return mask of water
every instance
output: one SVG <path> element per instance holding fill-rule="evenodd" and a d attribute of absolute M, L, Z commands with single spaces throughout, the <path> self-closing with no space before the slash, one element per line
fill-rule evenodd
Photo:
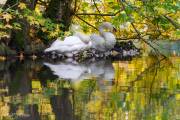
<path fill-rule="evenodd" d="M 0 120 L 36 120 L 40 119 L 45 120 L 120 120 L 180 120 L 180 57 L 176 56 L 173 56 L 168 59 L 163 59 L 158 62 L 156 58 L 152 56 L 143 56 L 141 57 L 134 58 L 130 61 L 116 61 L 104 60 L 93 62 L 87 61 L 83 63 L 79 63 L 67 61 L 59 62 L 51 62 L 40 60 L 33 61 L 29 60 L 21 61 L 11 60 L 0 62 Z"/>

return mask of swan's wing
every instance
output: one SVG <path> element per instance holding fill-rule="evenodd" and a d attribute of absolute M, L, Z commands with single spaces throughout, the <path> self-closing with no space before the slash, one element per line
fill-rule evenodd
<path fill-rule="evenodd" d="M 90 36 L 90 38 L 92 42 L 92 47 L 98 50 L 103 51 L 105 50 L 105 42 L 104 38 L 96 34 L 94 34 Z"/>
<path fill-rule="evenodd" d="M 66 46 L 68 45 L 64 45 L 60 44 L 62 45 L 51 47 L 50 47 L 44 50 L 46 52 L 50 52 L 55 51 L 59 53 L 70 52 L 71 52 L 72 47 Z"/>
<path fill-rule="evenodd" d="M 57 47 L 62 45 L 63 43 L 63 41 L 61 41 L 58 39 L 56 40 L 52 43 L 50 47 L 45 49 L 44 52 L 50 52 L 55 50 L 56 48 L 57 50 Z"/>
<path fill-rule="evenodd" d="M 50 47 L 53 47 L 61 45 L 61 44 L 64 42 L 60 40 L 58 39 L 56 40 L 52 43 Z"/>
<path fill-rule="evenodd" d="M 71 46 L 77 44 L 82 43 L 81 39 L 79 37 L 75 36 L 70 36 L 68 37 L 67 37 L 64 39 L 64 43 L 62 44 L 69 46 Z"/>
<path fill-rule="evenodd" d="M 69 44 L 58 47 L 58 49 L 56 51 L 63 53 L 68 52 L 72 53 L 70 52 L 80 51 L 85 49 L 89 47 L 89 46 L 82 42 L 77 43 L 79 42 L 75 43 L 77 44 Z"/>
<path fill-rule="evenodd" d="M 80 32 L 77 32 L 73 35 L 81 39 L 81 41 L 85 42 L 89 42 L 90 40 L 90 36 Z"/>
<path fill-rule="evenodd" d="M 74 46 L 77 45 L 84 43 L 80 40 L 81 39 L 75 36 L 70 36 L 68 37 L 67 37 L 63 40 L 65 41 L 60 41 L 58 40 L 54 41 L 50 47 L 46 49 L 45 48 L 45 52 L 47 52 L 56 51 L 61 53 L 66 52 L 70 52 L 74 50 L 75 50 Z"/>

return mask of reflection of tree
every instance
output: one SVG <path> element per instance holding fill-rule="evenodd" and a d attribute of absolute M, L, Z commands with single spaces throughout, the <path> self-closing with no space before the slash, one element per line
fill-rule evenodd
<path fill-rule="evenodd" d="M 69 99 L 69 89 L 62 89 L 62 95 L 59 95 L 53 96 L 50 98 L 52 107 L 53 109 L 54 114 L 55 112 L 56 120 L 73 120 L 73 110 L 72 106 L 73 108 L 71 101 Z"/>
<path fill-rule="evenodd" d="M 9 71 L 11 76 L 11 80 L 9 86 L 10 94 L 15 94 L 19 93 L 23 95 L 27 94 L 31 92 L 31 81 L 32 79 L 36 79 L 37 78 L 37 74 L 40 69 L 42 65 L 41 62 L 37 61 L 26 60 L 24 61 L 17 61 L 13 64 L 10 65 L 12 66 L 10 66 L 8 71 Z"/>
<path fill-rule="evenodd" d="M 0 64 L 0 79 L 1 77 L 0 82 L 1 82 L 0 85 L 0 89 L 4 89 L 3 92 L 4 90 L 3 94 L 1 91 L 1 95 L 5 94 L 7 91 L 7 87 L 9 82 L 11 78 L 11 74 L 10 73 L 9 68 L 11 64 L 12 63 L 15 61 L 8 61 L 10 62 L 5 61 L 1 61 Z"/>
<path fill-rule="evenodd" d="M 101 109 L 100 113 L 94 113 L 94 117 L 97 116 L 104 116 L 108 114 L 107 118 L 111 119 L 115 119 L 114 115 L 119 116 L 115 118 L 118 119 L 125 119 L 125 117 L 129 117 L 129 119 L 133 118 L 134 115 L 135 119 L 153 119 L 159 117 L 163 119 L 168 119 L 174 117 L 169 114 L 168 109 L 174 109 L 176 105 L 175 103 L 171 102 L 175 100 L 175 99 L 169 90 L 175 90 L 176 88 L 176 82 L 169 82 L 174 80 L 172 79 L 167 79 L 171 77 L 168 77 L 173 75 L 172 73 L 172 69 L 175 69 L 170 65 L 168 60 L 163 60 L 160 62 L 156 62 L 155 58 L 153 62 L 151 59 L 151 63 L 145 68 L 141 70 L 144 70 L 140 72 L 135 70 L 138 69 L 142 67 L 135 63 L 136 69 L 134 69 L 131 65 L 132 70 L 128 69 L 128 68 L 130 64 L 128 62 L 128 65 L 123 68 L 122 69 L 122 64 L 119 65 L 120 69 L 117 70 L 121 71 L 119 73 L 121 78 L 123 75 L 123 78 L 117 80 L 123 81 L 123 79 L 125 83 L 116 81 L 114 87 L 115 89 L 108 94 L 108 98 L 109 98 L 108 102 L 106 102 L 105 98 L 102 99 L 104 99 L 102 103 L 106 103 L 101 105 Z M 134 71 L 136 76 L 139 72 L 138 78 L 134 76 L 134 81 L 132 81 L 133 79 L 128 75 L 132 75 L 134 75 Z M 166 84 L 173 84 L 170 86 L 174 86 L 174 88 L 166 86 L 163 85 Z M 126 67 L 129 71 L 124 72 L 123 71 Z M 127 89 L 126 90 L 122 87 L 127 87 Z M 169 98 L 173 98 L 170 101 L 169 100 Z M 167 108 L 167 106 L 166 105 L 170 106 L 172 106 Z M 98 102 L 98 99 L 94 101 Z M 136 62 L 140 62 L 142 61 L 138 61 Z M 130 71 L 131 74 L 129 74 L 129 72 Z M 161 104 L 163 103 L 167 105 Z M 107 104 L 110 103 L 112 104 Z"/>
<path fill-rule="evenodd" d="M 96 89 L 97 85 L 96 80 L 86 79 L 88 80 L 82 80 L 84 81 L 80 82 L 77 89 L 75 89 L 74 96 L 74 107 L 76 115 L 75 118 L 77 119 L 81 119 L 86 118 L 87 120 L 89 119 L 89 115 L 86 115 L 86 107 L 87 103 L 91 100 L 93 92 L 96 91 L 97 87 Z"/>
<path fill-rule="evenodd" d="M 144 89 L 147 97 L 146 98 L 146 103 L 144 111 L 143 115 L 144 114 L 146 114 L 146 117 L 150 117 L 152 119 L 156 116 L 157 112 L 157 103 L 161 101 L 158 100 L 165 101 L 169 100 L 168 99 L 171 95 L 169 92 L 170 87 L 168 90 L 165 86 L 165 89 L 162 83 L 168 82 L 163 80 L 164 76 L 166 76 L 170 75 L 172 71 L 171 72 L 172 67 L 170 67 L 169 61 L 165 59 L 163 59 L 161 60 L 154 63 L 148 67 L 142 72 L 139 74 L 135 80 L 131 82 L 131 84 L 134 88 L 135 87 L 140 85 L 145 88 Z M 166 115 L 167 118 L 170 117 L 169 115 Z M 163 92 L 161 91 L 164 90 Z M 162 115 L 164 114 L 163 112 Z M 164 106 L 163 104 L 162 106 Z M 167 106 L 164 108 L 166 108 Z"/>
<path fill-rule="evenodd" d="M 29 114 L 31 116 L 26 116 L 31 120 L 40 120 L 40 117 L 38 111 L 38 106 L 35 104 L 31 104 L 33 105 L 28 105 L 27 107 L 28 111 L 26 111 L 28 115 Z"/>
<path fill-rule="evenodd" d="M 0 77 L 4 84 L 3 86 L 0 86 L 0 89 L 8 89 L 7 92 L 7 97 L 4 97 L 9 99 L 10 100 L 6 102 L 10 102 L 8 105 L 10 109 L 9 112 L 9 117 L 22 118 L 27 118 L 38 119 L 39 117 L 38 109 L 37 105 L 25 105 L 22 103 L 19 102 L 25 102 L 21 99 L 25 99 L 31 92 L 31 80 L 37 78 L 37 73 L 41 65 L 39 61 L 28 61 L 30 60 L 23 61 L 19 61 L 13 60 L 15 61 L 8 60 L 10 61 L 1 62 L 0 66 Z M 19 114 L 20 111 L 24 111 L 23 115 Z"/>
<path fill-rule="evenodd" d="M 34 61 L 14 62 L 16 64 L 9 64 L 8 62 L 0 65 L 0 96 L 1 94 L 0 103 L 0 117 L 5 116 L 8 118 L 12 113 L 14 118 L 21 119 L 45 119 L 52 120 L 57 119 L 64 120 L 68 119 L 69 120 L 74 119 L 78 120 L 85 119 L 85 120 L 100 119 L 104 120 L 107 119 L 117 120 L 132 119 L 156 119 L 156 118 L 165 120 L 168 119 L 175 119 L 179 110 L 177 98 L 178 99 L 177 93 L 179 89 L 178 86 L 179 85 L 177 73 L 179 67 L 177 64 L 173 67 L 167 60 L 162 60 L 161 62 L 157 63 L 156 59 L 150 58 L 141 59 L 137 58 L 132 61 L 126 62 L 117 62 L 113 64 L 116 76 L 113 84 L 108 81 L 100 79 L 104 77 L 94 77 L 76 82 L 72 82 L 71 80 L 55 79 L 55 78 L 47 67 L 43 66 L 41 62 Z M 180 62 L 178 58 L 173 59 L 176 63 Z"/>
<path fill-rule="evenodd" d="M 164 59 L 158 60 L 154 63 L 148 67 L 143 71 L 139 74 L 138 74 L 136 79 L 132 81 L 132 84 L 137 81 L 140 80 L 141 80 L 142 77 L 152 71 L 156 70 L 156 66 L 159 66 L 160 62 L 166 59 L 167 58 L 162 58 Z"/>

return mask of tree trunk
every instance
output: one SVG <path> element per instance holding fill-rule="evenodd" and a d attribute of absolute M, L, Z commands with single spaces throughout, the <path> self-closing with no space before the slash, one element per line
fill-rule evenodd
<path fill-rule="evenodd" d="M 68 30 L 72 20 L 73 11 L 72 8 L 72 1 L 74 0 L 51 0 L 48 7 L 47 7 L 46 11 L 45 16 L 48 17 L 54 21 L 55 22 L 64 24 L 63 25 L 63 28 L 62 26 L 63 31 L 67 31 Z"/>
<path fill-rule="evenodd" d="M 29 37 L 30 30 L 30 26 L 27 20 L 23 18 L 21 19 L 16 19 L 15 21 L 21 24 L 22 28 L 21 30 L 12 30 L 11 36 L 11 40 L 9 44 L 10 47 L 17 50 L 18 51 L 24 51 L 25 53 L 29 53 L 30 50 L 31 52 L 30 43 L 30 35 Z M 33 10 L 34 10 L 37 3 L 37 0 L 20 0 L 20 2 L 24 2 L 27 6 L 28 9 Z M 17 1 L 18 0 L 7 0 L 6 5 L 5 3 L 4 9 L 9 8 L 9 7 L 15 5 L 13 8 L 11 9 L 18 9 L 18 4 Z M 17 4 L 16 6 L 15 4 L 16 4 Z"/>

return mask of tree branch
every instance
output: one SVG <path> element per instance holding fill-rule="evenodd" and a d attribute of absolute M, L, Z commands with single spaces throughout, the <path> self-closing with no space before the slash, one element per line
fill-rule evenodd
<path fill-rule="evenodd" d="M 164 54 L 163 54 L 156 48 L 147 41 L 141 36 L 141 34 L 136 28 L 133 22 L 131 22 L 131 24 L 133 28 L 137 34 L 138 39 L 141 40 L 152 48 L 153 48 L 156 53 L 158 54 L 158 53 L 164 57 L 167 58 Z M 125 11 L 126 15 L 131 18 L 132 17 L 128 14 L 127 13 L 125 9 L 125 5 L 121 2 L 123 1 L 119 1 L 120 3 L 120 4 Z"/>
<path fill-rule="evenodd" d="M 99 14 L 101 13 L 77 13 L 74 15 L 93 15 L 97 16 L 95 15 L 100 16 L 115 16 L 119 13 L 124 10 L 123 8 L 119 10 L 113 14 L 114 13 L 110 14 L 112 13 Z"/>
<path fill-rule="evenodd" d="M 100 14 L 101 14 L 100 10 L 99 10 L 95 1 L 96 0 L 93 0 L 93 2 L 96 8 L 99 13 Z"/>
<path fill-rule="evenodd" d="M 127 40 L 138 39 L 138 37 L 136 36 L 132 37 L 126 38 L 116 38 L 116 40 Z"/>
<path fill-rule="evenodd" d="M 180 29 L 180 24 L 179 24 L 171 19 L 169 16 L 165 15 L 162 16 L 165 17 L 176 29 Z"/>
<path fill-rule="evenodd" d="M 99 30 L 97 28 L 86 21 L 77 15 L 75 15 L 77 18 L 84 22 L 88 25 L 97 30 Z"/>
<path fill-rule="evenodd" d="M 99 13 L 100 15 L 101 13 L 101 12 L 98 8 L 96 3 L 95 0 L 93 0 L 93 2 L 96 8 Z M 102 16 L 102 17 L 104 20 L 106 19 Z"/>

